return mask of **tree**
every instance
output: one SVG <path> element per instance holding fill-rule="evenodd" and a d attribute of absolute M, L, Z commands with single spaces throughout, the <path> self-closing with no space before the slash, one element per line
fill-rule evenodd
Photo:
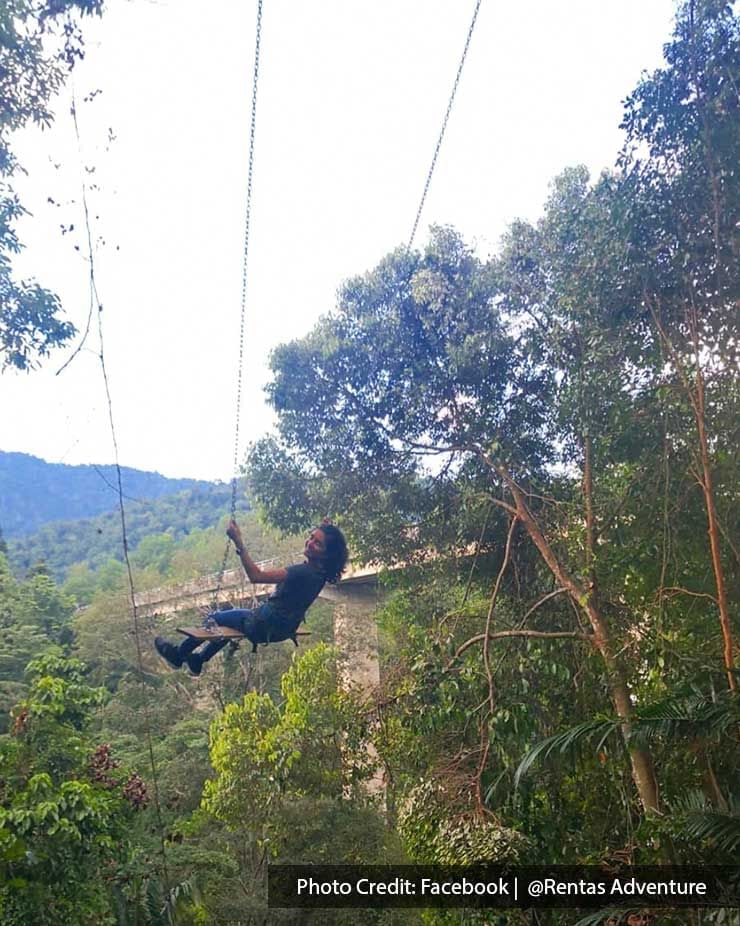
<path fill-rule="evenodd" d="M 690 466 L 704 497 L 716 602 L 723 640 L 723 656 L 729 689 L 735 689 L 732 618 L 727 588 L 727 556 L 738 554 L 729 537 L 721 499 L 732 495 L 729 484 L 722 485 L 723 470 L 736 461 L 737 382 L 738 350 L 737 303 L 740 293 L 740 176 L 737 169 L 737 152 L 740 145 L 740 27 L 732 5 L 721 0 L 686 0 L 679 9 L 672 41 L 665 48 L 666 67 L 643 79 L 627 100 L 623 124 L 628 136 L 621 160 L 625 173 L 623 184 L 634 274 L 641 289 L 634 311 L 653 327 L 664 352 L 664 385 L 684 391 L 693 417 L 696 437 Z"/>
<path fill-rule="evenodd" d="M 81 924 L 92 921 L 114 923 L 109 887 L 113 883 L 117 864 L 125 860 L 128 850 L 126 835 L 133 810 L 146 802 L 138 776 L 122 774 L 105 743 L 94 749 L 85 732 L 90 713 L 102 701 L 105 692 L 91 688 L 84 682 L 82 663 L 46 656 L 30 663 L 27 670 L 31 681 L 28 697 L 14 711 L 13 736 L 0 743 L 0 909 L 4 924 Z"/>
<path fill-rule="evenodd" d="M 0 110 L 4 114 L 0 124 L 0 307 L 0 352 L 3 370 L 11 367 L 21 370 L 30 370 L 55 347 L 65 344 L 75 334 L 74 326 L 61 317 L 62 310 L 58 297 L 33 281 L 17 281 L 12 274 L 12 258 L 22 247 L 13 225 L 26 212 L 12 186 L 12 178 L 22 169 L 11 152 L 11 134 L 31 122 L 47 127 L 53 119 L 50 103 L 74 65 L 83 55 L 83 42 L 80 26 L 74 17 L 102 13 L 103 0 L 12 0 L 5 5 L 0 24 Z"/>
<path fill-rule="evenodd" d="M 268 861 L 372 863 L 385 856 L 386 844 L 383 822 L 360 787 L 373 771 L 366 752 L 365 724 L 355 698 L 340 689 L 335 651 L 321 643 L 295 659 L 281 681 L 283 704 L 278 704 L 268 695 L 250 691 L 239 704 L 229 704 L 214 721 L 211 730 L 211 759 L 216 776 L 205 785 L 202 807 L 239 837 L 241 860 L 237 873 L 242 910 L 259 910 Z"/>
<path fill-rule="evenodd" d="M 275 379 L 269 394 L 278 414 L 282 445 L 261 443 L 250 454 L 255 494 L 276 520 L 292 510 L 285 489 L 299 482 L 310 489 L 316 486 L 327 511 L 360 505 L 368 511 L 366 498 L 400 500 L 390 487 L 431 477 L 426 462 L 438 458 L 436 485 L 465 478 L 485 492 L 486 501 L 505 514 L 510 543 L 516 530 L 524 530 L 548 571 L 590 627 L 560 633 L 594 646 L 603 660 L 606 683 L 627 737 L 632 708 L 629 688 L 606 614 L 594 593 L 587 553 L 588 539 L 562 541 L 583 517 L 586 503 L 571 509 L 569 524 L 552 520 L 553 534 L 547 534 L 553 507 L 540 501 L 555 484 L 547 469 L 554 464 L 583 468 L 571 438 L 583 433 L 582 421 L 568 420 L 571 440 L 560 450 L 563 435 L 556 369 L 547 363 L 553 332 L 546 326 L 544 338 L 536 323 L 522 330 L 522 316 L 532 307 L 520 306 L 515 315 L 497 296 L 495 268 L 484 268 L 452 230 L 436 229 L 423 256 L 397 251 L 364 278 L 351 281 L 342 290 L 337 314 L 324 319 L 308 338 L 277 349 L 271 360 Z M 658 807 L 657 788 L 650 758 L 643 749 L 630 751 L 635 783 L 646 810 Z M 487 663 L 494 595 L 483 647 Z M 564 336 L 579 323 L 575 317 L 568 317 Z M 424 529 L 412 534 L 417 545 L 424 542 Z"/>
<path fill-rule="evenodd" d="M 577 629 L 562 632 L 593 647 L 603 663 L 604 679 L 628 749 L 635 784 L 646 811 L 660 806 L 650 750 L 630 735 L 637 693 L 647 696 L 665 664 L 670 617 L 684 641 L 690 609 L 674 602 L 678 595 L 715 602 L 720 616 L 726 678 L 734 688 L 733 641 L 725 573 L 739 564 L 730 534 L 731 478 L 736 469 L 737 330 L 730 311 L 738 296 L 738 60 L 738 20 L 727 3 L 691 1 L 680 8 L 664 68 L 642 82 L 627 102 L 624 125 L 629 135 L 618 175 L 605 175 L 592 187 L 584 170 L 570 170 L 555 181 L 543 218 L 535 226 L 514 222 L 499 256 L 483 266 L 452 231 L 436 229 L 424 255 L 397 250 L 367 276 L 344 285 L 336 312 L 324 318 L 308 337 L 275 350 L 270 398 L 279 416 L 279 437 L 256 444 L 249 459 L 256 495 L 269 518 L 284 527 L 319 510 L 345 511 L 356 547 L 378 557 L 394 544 L 406 560 L 410 546 L 442 551 L 467 538 L 448 502 L 478 500 L 499 510 L 504 553 L 479 644 L 493 693 L 489 643 L 494 637 L 532 634 L 525 628 L 500 630 L 496 623 L 506 591 L 505 576 L 526 534 L 540 561 L 532 570 L 545 602 L 553 594 L 567 596 L 578 618 Z M 702 486 L 715 591 L 704 589 L 705 558 L 697 543 L 692 481 Z M 714 644 L 707 627 L 691 616 L 692 627 L 700 628 L 701 652 L 712 653 Z M 687 441 L 687 413 L 693 416 L 698 442 Z M 629 640 L 651 640 L 639 655 Z M 677 384 L 689 402 L 677 400 Z"/>
<path fill-rule="evenodd" d="M 0 730 L 7 730 L 10 709 L 27 691 L 24 674 L 27 665 L 31 659 L 48 653 L 61 654 L 61 647 L 69 643 L 72 635 L 71 622 L 73 603 L 69 596 L 59 591 L 47 574 L 38 574 L 21 583 L 14 578 L 4 556 L 0 553 L 0 623 L 4 644 L 0 662 Z"/>

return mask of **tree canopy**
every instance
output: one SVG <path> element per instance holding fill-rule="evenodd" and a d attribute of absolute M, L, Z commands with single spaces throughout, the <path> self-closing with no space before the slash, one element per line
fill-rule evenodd
<path fill-rule="evenodd" d="M 278 435 L 255 444 L 249 460 L 254 492 L 270 520 L 285 528 L 320 512 L 334 512 L 346 525 L 361 556 L 407 560 L 415 551 L 464 551 L 473 543 L 488 509 L 500 569 L 477 646 L 481 646 L 491 712 L 495 710 L 491 641 L 499 635 L 523 639 L 570 638 L 596 655 L 612 714 L 619 719 L 636 793 L 648 814 L 660 810 L 661 797 L 654 756 L 632 733 L 637 707 L 657 691 L 643 684 L 655 658 L 666 676 L 666 649 L 673 649 L 677 684 L 687 670 L 735 691 L 735 648 L 727 585 L 737 581 L 737 549 L 731 541 L 738 391 L 736 374 L 738 250 L 738 23 L 730 4 L 692 1 L 681 6 L 662 70 L 644 77 L 625 105 L 626 142 L 617 173 L 606 173 L 592 183 L 583 168 L 570 169 L 557 178 L 539 223 L 514 222 L 498 255 L 482 262 L 453 229 L 436 228 L 422 253 L 396 249 L 371 272 L 344 284 L 337 305 L 308 336 L 274 350 L 268 396 L 278 415 Z M 522 625 L 538 601 L 562 594 L 572 607 L 570 620 L 546 630 Z M 511 567 L 520 603 L 512 609 L 504 600 Z M 688 654 L 699 619 L 702 623 L 702 657 Z M 679 639 L 692 626 L 681 656 L 666 641 Z M 640 658 L 629 648 L 641 640 Z M 530 588 L 522 595 L 522 572 Z"/>
<path fill-rule="evenodd" d="M 104 0 L 10 0 L 0 14 L 0 183 L 0 369 L 30 370 L 54 348 L 68 342 L 75 332 L 74 326 L 64 318 L 61 304 L 57 296 L 34 280 L 18 280 L 13 273 L 13 256 L 23 247 L 14 228 L 18 218 L 26 212 L 13 186 L 13 178 L 23 169 L 13 154 L 12 134 L 30 123 L 49 127 L 53 119 L 52 101 L 77 61 L 83 57 L 85 47 L 79 18 L 89 15 L 101 15 Z"/>

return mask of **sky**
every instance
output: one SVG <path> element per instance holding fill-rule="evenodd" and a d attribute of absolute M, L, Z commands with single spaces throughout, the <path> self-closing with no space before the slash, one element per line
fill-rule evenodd
<path fill-rule="evenodd" d="M 52 129 L 27 128 L 16 135 L 13 148 L 28 174 L 16 184 L 29 214 L 17 226 L 24 247 L 15 271 L 59 293 L 68 319 L 83 332 L 89 311 L 89 265 L 81 200 L 82 179 L 88 192 L 106 360 L 120 463 L 170 476 L 229 480 L 233 469 L 244 219 L 257 0 L 110 0 L 102 20 L 85 20 L 87 55 L 56 104 Z M 475 5 L 475 0 L 264 0 L 248 274 L 239 459 L 248 443 L 269 431 L 275 419 L 264 398 L 272 347 L 307 334 L 321 315 L 333 310 L 341 281 L 372 269 L 387 252 L 408 240 Z M 670 37 L 674 0 L 535 0 L 517 4 L 483 0 L 415 243 L 422 248 L 431 224 L 453 225 L 483 258 L 495 251 L 506 226 L 516 218 L 537 221 L 553 178 L 567 166 L 584 163 L 594 175 L 613 166 L 620 146 L 622 101 L 645 72 L 660 66 L 662 45 Z M 111 463 L 114 455 L 95 327 L 85 345 L 63 372 L 56 373 L 75 348 L 55 351 L 35 372 L 0 376 L 3 423 L 0 449 L 34 454 L 55 463 Z M 72 91 L 77 104 L 80 148 L 69 112 Z"/>

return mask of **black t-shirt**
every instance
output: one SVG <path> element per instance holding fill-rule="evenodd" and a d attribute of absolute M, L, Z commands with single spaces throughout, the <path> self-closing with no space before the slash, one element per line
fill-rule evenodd
<path fill-rule="evenodd" d="M 307 563 L 287 566 L 287 576 L 285 580 L 277 585 L 275 590 L 268 600 L 271 608 L 279 614 L 299 621 L 303 620 L 306 611 L 320 593 L 326 581 L 325 575 Z"/>

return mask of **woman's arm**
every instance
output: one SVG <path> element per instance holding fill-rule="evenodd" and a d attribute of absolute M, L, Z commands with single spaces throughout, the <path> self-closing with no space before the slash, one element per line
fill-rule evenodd
<path fill-rule="evenodd" d="M 245 550 L 240 531 L 236 521 L 232 519 L 227 529 L 227 535 L 234 542 L 237 554 L 250 581 L 254 583 L 269 584 L 277 584 L 287 579 L 287 569 L 281 568 L 261 570 Z"/>

